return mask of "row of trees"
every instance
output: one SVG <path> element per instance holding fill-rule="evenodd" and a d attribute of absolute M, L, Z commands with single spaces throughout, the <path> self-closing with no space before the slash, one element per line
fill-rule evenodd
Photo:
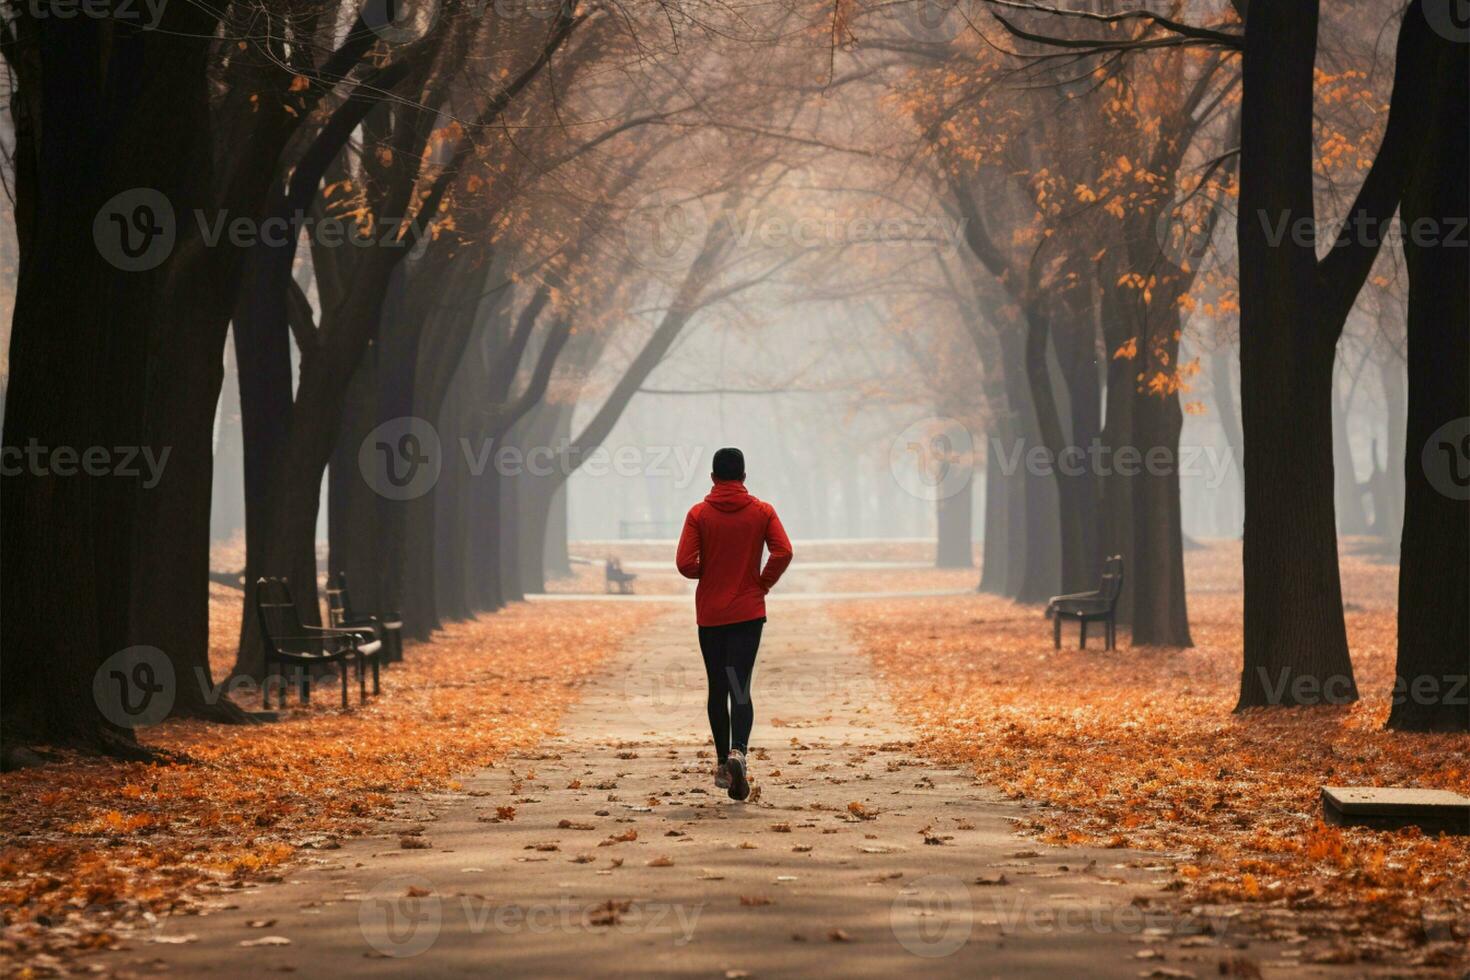
<path fill-rule="evenodd" d="M 1090 586 L 1102 555 L 1122 553 L 1130 573 L 1122 608 L 1137 644 L 1188 645 L 1177 464 L 1184 404 L 1200 362 L 1180 357 L 1186 331 L 1217 327 L 1216 345 L 1239 341 L 1241 431 L 1234 433 L 1230 372 L 1216 373 L 1216 403 L 1245 474 L 1245 646 L 1239 707 L 1355 700 L 1338 572 L 1335 497 L 1360 508 L 1348 528 L 1366 529 L 1354 476 L 1333 467 L 1346 439 L 1334 422 L 1334 375 L 1346 323 L 1376 268 L 1359 316 L 1374 315 L 1382 335 L 1405 338 L 1408 389 L 1390 464 L 1403 472 L 1398 684 L 1392 727 L 1464 730 L 1470 711 L 1456 692 L 1470 656 L 1466 607 L 1470 506 L 1448 485 L 1435 486 L 1434 456 L 1470 407 L 1468 264 L 1464 247 L 1466 45 L 1434 10 L 1413 2 L 1398 12 L 1393 74 L 1370 72 L 1381 24 L 1366 10 L 1348 7 L 1320 24 L 1316 2 L 1303 1 L 1266 7 L 1179 7 L 1169 16 L 1119 6 L 1076 11 L 1018 3 L 992 3 L 994 25 L 969 22 L 948 44 L 878 44 L 899 59 L 896 104 L 954 213 L 962 217 L 969 253 L 943 271 L 943 284 L 956 296 L 969 284 L 970 315 L 961 317 L 985 371 L 985 414 L 994 445 L 1043 445 L 1058 464 L 1046 478 L 988 467 L 983 589 L 1030 600 Z M 1114 461 L 1125 447 L 1166 465 L 1130 476 L 1084 463 L 1092 445 Z M 1401 277 L 1383 246 L 1396 214 L 1404 227 Z M 1391 487 L 1378 487 L 1379 516 L 1393 508 Z"/>
<path fill-rule="evenodd" d="M 3 447 L 168 449 L 157 483 L 32 467 L 0 484 L 0 704 L 7 743 L 39 739 L 131 753 L 133 738 L 98 712 L 91 681 L 107 655 L 137 644 L 164 650 L 179 679 L 174 711 L 231 722 L 247 716 L 213 698 L 207 653 L 213 429 L 228 341 L 238 377 L 245 535 L 245 610 L 257 576 L 289 576 L 306 621 L 318 618 L 316 531 L 324 479 L 331 569 L 347 571 L 360 605 L 401 610 L 413 637 L 540 589 L 558 492 L 696 320 L 744 298 L 833 304 L 885 331 L 892 350 L 920 369 L 934 412 L 974 421 L 1003 449 L 1043 447 L 1060 464 L 1045 474 L 988 460 L 982 589 L 1030 601 L 1090 586 L 1102 555 L 1124 553 L 1129 568 L 1123 611 L 1137 644 L 1188 645 L 1178 467 L 1180 432 L 1198 361 L 1184 355 L 1187 333 L 1207 324 L 1227 351 L 1237 311 L 1245 491 L 1246 637 L 1240 706 L 1285 702 L 1338 676 L 1337 697 L 1354 698 L 1336 563 L 1333 379 L 1343 327 L 1376 263 L 1380 312 L 1402 296 L 1407 344 L 1401 588 L 1400 674 L 1451 678 L 1466 671 L 1467 504 L 1434 487 L 1419 450 L 1468 408 L 1466 262 L 1451 242 L 1404 242 L 1402 278 L 1383 273 L 1379 229 L 1395 214 L 1449 228 L 1465 211 L 1465 47 L 1412 4 L 1403 11 L 1392 79 L 1352 69 L 1374 50 L 1368 12 L 1348 8 L 1320 26 L 1314 0 L 1258 8 L 1068 12 L 996 0 L 985 17 L 963 4 L 935 22 L 931 4 L 623 5 L 570 0 L 540 8 L 427 4 L 389 9 L 322 3 L 166 7 L 157 26 L 18 8 L 0 40 L 12 80 L 13 176 L 19 260 Z M 953 231 L 952 248 L 896 249 L 750 233 L 813 210 L 860 211 L 876 202 L 929 237 L 936 221 Z M 1417 698 L 1395 707 L 1393 725 L 1464 729 L 1465 707 Z M 1320 214 L 1356 217 L 1325 252 L 1273 228 Z M 948 497 L 939 512 L 945 561 L 968 561 L 969 510 Z M 500 446 L 558 451 L 549 472 L 505 476 L 493 461 Z M 245 614 L 235 675 L 259 678 L 261 641 Z M 1137 471 L 1088 465 L 1092 450 L 1166 461 Z"/>
<path fill-rule="evenodd" d="M 148 29 L 114 18 L 64 21 L 20 10 L 4 46 L 14 83 L 16 217 L 21 256 L 5 421 L 5 446 L 169 448 L 157 485 L 31 469 L 3 484 L 5 741 L 41 740 L 132 752 L 132 735 L 98 713 L 91 678 L 109 653 L 140 644 L 164 650 L 178 679 L 173 711 L 228 721 L 248 720 L 230 701 L 209 698 L 208 599 L 213 427 L 227 336 L 238 371 L 246 538 L 245 611 L 235 676 L 259 678 L 262 659 L 249 585 L 266 574 L 290 578 L 304 621 L 318 622 L 316 531 L 321 485 L 326 478 L 331 568 L 347 571 L 361 606 L 402 609 L 409 634 L 424 638 L 442 621 L 492 609 L 540 584 L 541 538 L 558 485 L 602 442 L 635 391 L 693 318 L 772 274 L 759 260 L 736 260 L 722 225 L 684 244 L 660 239 L 665 212 L 690 193 L 732 212 L 760 195 L 774 161 L 758 132 L 784 105 L 758 78 L 732 85 L 727 74 L 782 17 L 734 18 L 720 7 L 631 10 L 572 2 L 541 8 L 414 7 L 388 22 L 378 8 L 333 3 L 170 8 Z M 564 450 L 539 485 L 505 478 L 481 453 L 506 444 Z M 396 478 L 431 463 L 438 479 L 400 494 Z M 580 431 L 570 431 L 571 409 L 582 396 L 602 403 Z M 617 380 L 603 389 L 588 380 L 608 361 Z"/>

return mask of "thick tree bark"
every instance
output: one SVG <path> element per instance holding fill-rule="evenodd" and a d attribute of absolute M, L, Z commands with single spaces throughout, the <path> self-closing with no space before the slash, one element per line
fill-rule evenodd
<path fill-rule="evenodd" d="M 1137 451 L 1135 414 L 1138 408 L 1136 366 L 1129 359 L 1110 357 L 1107 370 L 1105 426 L 1101 438 L 1109 463 L 1100 482 L 1100 518 L 1103 530 L 1099 543 L 1103 557 L 1122 556 L 1124 560 L 1124 581 L 1117 605 L 1117 621 L 1123 625 L 1132 625 L 1138 580 L 1134 573 L 1137 557 L 1133 526 L 1136 510 L 1135 493 L 1136 475 L 1123 472 L 1120 450 Z M 1107 348 L 1114 350 L 1127 340 L 1131 328 L 1112 290 L 1104 290 L 1104 300 L 1110 314 L 1104 318 Z"/>
<path fill-rule="evenodd" d="M 1009 538 L 1011 485 L 1018 477 L 1013 473 L 1008 475 L 1005 471 L 1001 451 L 997 448 L 1011 441 L 1009 418 L 996 418 L 987 436 L 985 473 L 986 495 L 983 519 L 983 536 L 981 574 L 978 591 L 999 595 L 1008 595 L 1012 564 Z"/>
<path fill-rule="evenodd" d="M 21 66 L 13 109 L 16 120 L 17 226 L 22 247 L 12 331 L 4 436 L 7 452 L 39 447 L 49 453 L 0 483 L 0 554 L 3 558 L 0 712 L 8 744 L 34 739 L 136 754 L 128 718 L 106 709 L 112 700 L 92 695 L 94 675 L 105 659 L 132 642 L 138 542 L 157 530 L 147 495 L 173 470 L 195 484 L 201 467 L 206 505 L 181 517 L 201 527 L 205 558 L 197 589 L 206 589 L 210 437 L 214 396 L 202 400 L 202 466 L 199 439 L 177 448 L 196 459 L 164 462 L 160 482 L 148 488 L 141 477 L 110 471 L 96 476 L 77 466 L 97 466 L 95 447 L 142 447 L 165 430 L 145 412 L 154 362 L 151 332 L 161 323 L 167 284 L 190 259 L 183 248 L 165 248 L 161 266 L 125 269 L 127 249 L 161 241 L 138 224 L 163 229 L 169 220 L 156 211 L 119 213 L 119 250 L 106 261 L 93 237 L 94 221 L 114 195 L 135 187 L 152 187 L 181 215 L 209 202 L 201 198 L 210 152 L 208 127 L 177 125 L 170 104 L 192 110 L 204 104 L 206 47 L 193 39 L 213 32 L 213 19 L 199 7 L 168 11 L 161 31 L 114 33 L 96 18 L 21 17 L 10 27 L 34 45 L 36 74 Z M 188 700 L 193 678 L 179 671 L 162 688 L 176 703 Z M 174 597 L 153 593 L 151 601 L 163 606 Z"/>
<path fill-rule="evenodd" d="M 1466 81 L 1470 74 L 1467 46 L 1431 33 L 1425 40 L 1436 62 L 1438 107 L 1419 145 L 1418 162 L 1405 186 L 1401 215 L 1409 230 L 1403 249 L 1409 274 L 1408 327 L 1409 378 L 1405 505 L 1400 564 L 1396 683 L 1388 726 L 1397 729 L 1427 731 L 1470 731 L 1470 501 L 1470 262 L 1467 258 L 1466 222 L 1470 220 L 1470 183 L 1465 166 L 1470 156 L 1470 111 Z M 1419 241 L 1411 230 L 1426 224 L 1441 229 L 1434 242 Z"/>
<path fill-rule="evenodd" d="M 1312 84 L 1318 18 L 1316 0 L 1291 0 L 1277 4 L 1253 4 L 1247 23 L 1243 84 L 1240 210 L 1237 225 L 1241 273 L 1241 390 L 1243 439 L 1246 448 L 1244 562 L 1244 662 L 1237 710 L 1253 706 L 1352 701 L 1358 698 L 1346 644 L 1333 512 L 1331 400 L 1332 364 L 1337 337 L 1313 302 L 1317 260 L 1312 247 L 1286 236 L 1272 244 L 1262 224 L 1312 215 Z"/>
<path fill-rule="evenodd" d="M 1066 426 L 1065 455 L 1057 460 L 1059 480 L 1069 483 L 1068 495 L 1077 512 L 1069 530 L 1074 539 L 1063 548 L 1063 592 L 1095 588 L 1101 565 L 1099 479 L 1090 450 L 1100 442 L 1102 423 L 1102 393 L 1098 359 L 1097 319 L 1091 289 L 1074 285 L 1060 305 L 1061 317 L 1051 335 L 1059 374 L 1065 386 Z"/>
<path fill-rule="evenodd" d="M 374 613 L 393 608 L 383 602 L 379 570 L 384 563 L 398 560 L 386 547 L 384 530 L 379 523 L 381 497 L 364 477 L 359 460 L 360 447 L 379 423 L 378 391 L 379 345 L 370 346 L 349 383 L 343 409 L 342 422 L 328 469 L 328 574 L 345 573 L 355 610 Z"/>
<path fill-rule="evenodd" d="M 1027 457 L 1036 447 L 1045 445 L 1039 434 L 1026 367 L 1023 340 L 1016 331 L 1003 331 L 1000 336 L 1008 404 L 1015 423 L 1015 441 L 1003 447 L 1009 465 L 1014 465 L 1016 476 L 1011 482 L 1008 511 L 1008 527 L 1011 562 L 1015 569 L 1009 580 L 1012 597 L 1022 602 L 1043 602 L 1060 592 L 1060 545 L 1056 480 L 1031 464 Z"/>
<path fill-rule="evenodd" d="M 1131 644 L 1180 647 L 1192 646 L 1185 596 L 1179 475 L 1179 439 L 1184 418 L 1177 396 L 1166 397 L 1137 393 L 1132 416 L 1133 432 L 1146 460 L 1160 451 L 1167 464 L 1161 469 L 1148 468 L 1131 482 L 1133 567 L 1124 571 L 1136 578 L 1131 613 Z"/>
<path fill-rule="evenodd" d="M 1464 82 L 1447 74 L 1419 0 L 1405 8 L 1396 52 L 1394 87 L 1384 139 L 1332 250 L 1319 263 L 1313 239 L 1290 233 L 1295 222 L 1316 223 L 1313 196 L 1313 80 L 1317 27 L 1317 0 L 1253 6 L 1247 21 L 1243 82 L 1240 210 L 1237 225 L 1241 272 L 1241 394 L 1246 462 L 1246 513 L 1244 543 L 1245 645 L 1239 708 L 1265 705 L 1339 703 L 1358 697 L 1346 644 L 1333 509 L 1332 426 L 1332 364 L 1342 327 L 1383 240 L 1382 232 L 1398 206 L 1406 174 L 1429 136 L 1432 101 L 1424 96 Z"/>

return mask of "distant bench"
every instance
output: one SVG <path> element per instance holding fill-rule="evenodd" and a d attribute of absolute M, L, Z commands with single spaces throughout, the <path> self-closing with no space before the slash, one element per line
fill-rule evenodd
<path fill-rule="evenodd" d="M 632 582 L 637 578 L 636 574 L 623 571 L 620 559 L 609 558 L 605 566 L 605 591 L 611 593 L 615 591 L 619 594 L 632 594 Z"/>
<path fill-rule="evenodd" d="M 1086 648 L 1088 622 L 1101 622 L 1105 624 L 1105 650 L 1116 650 L 1116 608 L 1123 582 L 1123 558 L 1115 554 L 1104 562 L 1099 588 L 1093 591 L 1055 596 L 1049 600 L 1046 616 L 1054 620 L 1054 648 L 1060 649 L 1063 619 L 1077 620 L 1080 627 L 1080 648 Z"/>

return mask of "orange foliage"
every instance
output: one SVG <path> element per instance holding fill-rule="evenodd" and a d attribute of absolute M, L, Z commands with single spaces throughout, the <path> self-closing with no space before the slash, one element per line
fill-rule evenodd
<path fill-rule="evenodd" d="M 1188 554 L 1193 649 L 1137 648 L 1076 650 L 1075 626 L 1063 635 L 1074 648 L 1055 651 L 1040 608 L 983 595 L 843 604 L 844 619 L 885 678 L 901 711 L 920 731 L 922 749 L 940 760 L 967 765 L 1010 797 L 1048 804 L 1028 814 L 1023 830 L 1051 842 L 1138 848 L 1166 853 L 1177 877 L 1171 892 L 1184 905 L 1226 906 L 1236 921 L 1279 938 L 1307 937 L 1305 960 L 1378 961 L 1439 967 L 1466 961 L 1465 931 L 1470 913 L 1470 850 L 1461 839 L 1323 826 L 1318 788 L 1324 784 L 1409 785 L 1470 791 L 1470 736 L 1391 733 L 1383 730 L 1394 676 L 1396 569 L 1357 558 L 1343 558 L 1348 627 L 1361 703 L 1351 706 L 1231 713 L 1237 693 L 1242 641 L 1238 543 L 1223 543 Z"/>
<path fill-rule="evenodd" d="M 177 720 L 140 733 L 141 741 L 161 755 L 152 765 L 68 755 L 58 764 L 0 775 L 0 821 L 8 836 L 0 855 L 1 955 L 45 963 L 48 956 L 114 945 L 116 930 L 150 915 L 188 911 L 210 891 L 275 874 L 302 849 L 334 849 L 338 838 L 363 834 L 391 815 L 395 794 L 455 787 L 454 776 L 496 764 L 506 753 L 546 738 L 579 688 L 623 637 L 657 614 L 655 606 L 590 603 L 575 606 L 521 605 L 445 629 L 384 672 L 382 696 L 342 714 L 328 695 L 303 710 L 293 703 L 282 722 L 258 726 L 225 726 Z M 219 673 L 239 618 L 220 615 L 221 601 L 215 603 L 213 658 Z"/>

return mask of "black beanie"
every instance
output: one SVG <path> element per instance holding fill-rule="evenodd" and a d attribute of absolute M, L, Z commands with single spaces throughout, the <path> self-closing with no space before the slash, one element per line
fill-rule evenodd
<path fill-rule="evenodd" d="M 740 449 L 728 447 L 719 449 L 714 455 L 712 465 L 713 477 L 717 480 L 741 480 L 745 473 L 745 467 L 743 454 Z"/>

